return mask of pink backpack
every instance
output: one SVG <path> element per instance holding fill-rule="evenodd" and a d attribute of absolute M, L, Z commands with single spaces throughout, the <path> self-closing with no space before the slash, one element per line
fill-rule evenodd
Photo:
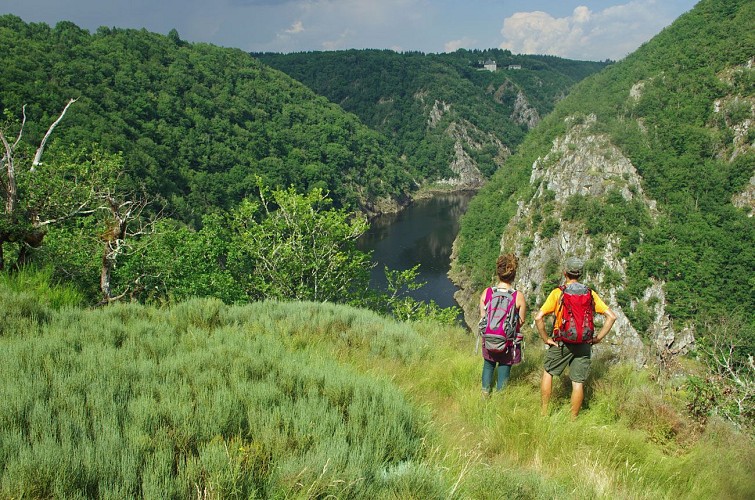
<path fill-rule="evenodd" d="M 485 316 L 481 319 L 479 332 L 482 337 L 485 348 L 490 352 L 505 352 L 514 347 L 516 343 L 520 341 L 519 330 L 518 311 L 515 306 L 517 294 L 516 290 L 497 288 L 488 288 L 485 303 Z"/>

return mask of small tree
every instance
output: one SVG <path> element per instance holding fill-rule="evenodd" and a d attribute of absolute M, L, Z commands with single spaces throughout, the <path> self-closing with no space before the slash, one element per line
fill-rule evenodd
<path fill-rule="evenodd" d="M 331 203 L 321 189 L 314 189 L 305 195 L 297 194 L 293 188 L 270 191 L 259 182 L 260 202 L 246 201 L 235 211 L 233 221 L 236 237 L 229 259 L 229 267 L 234 266 L 237 279 L 253 299 L 270 298 L 323 301 L 346 302 L 365 295 L 369 285 L 370 255 L 356 249 L 356 240 L 366 231 L 368 224 L 364 216 L 329 207 Z"/>
<path fill-rule="evenodd" d="M 725 316 L 718 320 L 706 319 L 703 323 L 698 340 L 698 354 L 709 370 L 704 380 L 694 377 L 690 379 L 692 398 L 689 406 L 693 413 L 704 416 L 710 413 L 719 414 L 736 425 L 751 428 L 755 425 L 755 336 L 752 331 L 752 327 L 736 316 Z"/>
<path fill-rule="evenodd" d="M 147 197 L 120 197 L 110 192 L 104 192 L 99 195 L 100 204 L 96 209 L 103 214 L 105 230 L 100 236 L 103 251 L 100 278 L 101 304 L 105 304 L 119 300 L 127 294 L 134 291 L 131 287 L 138 287 L 141 276 L 132 277 L 129 284 L 125 285 L 119 295 L 113 295 L 113 289 L 112 276 L 118 260 L 123 255 L 134 251 L 135 247 L 134 242 L 139 240 L 143 236 L 154 233 L 156 223 L 160 218 L 159 214 L 148 219 L 144 215 L 145 208 L 150 204 Z"/>
<path fill-rule="evenodd" d="M 421 321 L 428 320 L 448 324 L 456 324 L 461 311 L 458 307 L 441 308 L 433 299 L 428 302 L 415 299 L 409 295 L 409 292 L 422 288 L 427 283 L 417 281 L 419 274 L 420 263 L 405 271 L 392 270 L 385 266 L 384 271 L 387 283 L 387 293 L 379 294 L 374 298 L 379 302 L 373 305 L 373 309 L 389 314 L 401 321 Z"/>

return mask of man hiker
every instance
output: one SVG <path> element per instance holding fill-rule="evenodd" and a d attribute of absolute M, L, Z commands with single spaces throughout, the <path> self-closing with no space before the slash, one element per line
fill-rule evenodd
<path fill-rule="evenodd" d="M 564 369 L 569 365 L 569 375 L 572 382 L 571 405 L 571 419 L 577 418 L 584 398 L 584 384 L 590 370 L 592 345 L 601 342 L 610 330 L 616 319 L 616 315 L 602 300 L 597 294 L 579 281 L 584 267 L 584 261 L 576 257 L 570 257 L 566 259 L 564 268 L 565 284 L 553 290 L 535 316 L 535 323 L 540 336 L 547 347 L 541 384 L 541 413 L 546 416 L 552 391 L 552 376 L 560 376 Z M 595 313 L 603 315 L 605 319 L 602 328 L 595 334 L 593 323 L 593 317 Z M 551 337 L 546 331 L 544 317 L 551 314 L 556 315 Z"/>

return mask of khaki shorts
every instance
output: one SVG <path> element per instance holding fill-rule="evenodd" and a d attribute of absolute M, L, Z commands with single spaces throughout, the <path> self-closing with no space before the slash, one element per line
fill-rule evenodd
<path fill-rule="evenodd" d="M 569 367 L 569 374 L 571 381 L 579 383 L 584 383 L 588 377 L 591 363 L 591 344 L 576 344 L 560 343 L 560 346 L 549 346 L 545 355 L 544 367 L 547 372 L 554 376 L 560 376 L 568 365 Z"/>

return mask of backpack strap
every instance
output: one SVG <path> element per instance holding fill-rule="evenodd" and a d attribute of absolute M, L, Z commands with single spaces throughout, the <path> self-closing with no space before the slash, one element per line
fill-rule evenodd
<path fill-rule="evenodd" d="M 496 291 L 499 289 L 496 287 L 488 287 L 486 291 L 486 296 L 484 300 L 485 305 L 489 304 L 492 299 L 492 296 L 495 290 Z M 513 292 L 512 293 L 512 302 L 515 302 L 517 291 L 516 289 L 511 288 L 505 291 L 507 291 Z"/>
<path fill-rule="evenodd" d="M 508 315 L 515 304 L 516 300 L 517 292 L 516 290 L 513 290 L 513 292 L 511 300 L 505 312 L 504 317 L 508 317 Z"/>
<path fill-rule="evenodd" d="M 556 309 L 554 312 L 553 325 L 551 329 L 554 340 L 558 340 L 558 336 L 557 333 L 559 329 L 560 325 L 557 324 L 558 318 L 563 308 L 564 294 L 566 285 L 561 285 L 557 288 L 561 291 L 557 304 Z"/>

